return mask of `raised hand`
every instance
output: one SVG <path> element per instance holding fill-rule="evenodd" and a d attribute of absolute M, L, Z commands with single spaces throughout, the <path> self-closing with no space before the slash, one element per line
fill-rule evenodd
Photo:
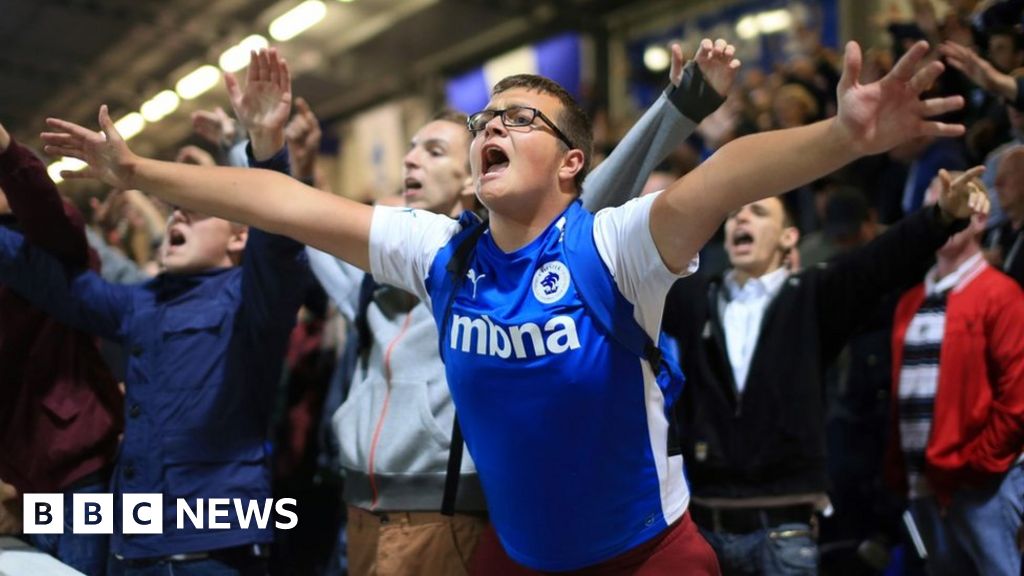
<path fill-rule="evenodd" d="M 695 58 L 697 64 L 706 80 L 720 96 L 727 96 L 741 67 L 741 62 L 735 58 L 735 47 L 721 38 L 713 42 L 706 38 L 702 40 Z M 671 48 L 671 57 L 670 80 L 675 86 L 679 85 L 682 76 L 683 58 L 682 47 L 677 43 L 672 43 Z"/>
<path fill-rule="evenodd" d="M 306 101 L 300 97 L 295 100 L 296 113 L 292 119 L 285 128 L 285 134 L 288 145 L 291 160 L 292 174 L 295 178 L 310 180 L 314 178 L 315 164 L 320 145 L 322 134 L 318 120 Z"/>
<path fill-rule="evenodd" d="M 973 83 L 986 90 L 990 90 L 993 84 L 993 80 L 998 73 L 992 65 L 969 48 L 952 42 L 946 42 L 939 46 L 939 51 L 946 59 L 949 64 L 966 75 Z"/>
<path fill-rule="evenodd" d="M 101 200 L 97 197 L 89 197 L 89 203 L 92 213 L 92 217 L 91 221 L 93 225 L 107 232 L 114 230 L 119 222 L 125 209 L 127 201 L 123 189 L 113 189 Z"/>
<path fill-rule="evenodd" d="M 102 105 L 99 110 L 98 118 L 101 132 L 96 132 L 71 122 L 54 118 L 46 118 L 46 124 L 55 132 L 43 132 L 41 137 L 45 145 L 44 150 L 47 154 L 67 156 L 81 160 L 87 164 L 87 168 L 77 171 L 62 171 L 61 176 L 66 179 L 98 179 L 115 188 L 126 189 L 134 188 L 132 181 L 134 166 L 138 158 L 129 148 L 114 126 L 106 105 Z"/>
<path fill-rule="evenodd" d="M 916 69 L 929 50 L 927 42 L 922 41 L 913 45 L 885 77 L 873 83 L 862 85 L 858 81 L 862 65 L 862 57 L 859 45 L 852 41 L 847 44 L 842 75 L 838 87 L 838 110 L 836 126 L 844 143 L 851 147 L 851 151 L 859 155 L 878 154 L 919 136 L 955 137 L 964 134 L 964 125 L 930 121 L 926 119 L 962 108 L 964 104 L 963 98 L 959 96 L 921 100 L 921 94 L 929 88 L 945 69 L 941 62 L 935 61 Z"/>
<path fill-rule="evenodd" d="M 976 214 L 988 214 L 990 207 L 990 202 L 984 185 L 978 177 L 985 171 L 985 166 L 975 166 L 954 179 L 944 168 L 939 171 L 939 177 L 943 187 L 939 195 L 938 203 L 943 212 L 951 218 L 966 218 Z"/>
<path fill-rule="evenodd" d="M 249 132 L 254 155 L 258 161 L 269 158 L 284 145 L 284 128 L 290 116 L 292 99 L 290 73 L 286 62 L 274 48 L 251 52 L 246 85 L 243 91 L 233 74 L 225 73 L 225 83 L 237 118 Z"/>
<path fill-rule="evenodd" d="M 1016 88 L 1016 82 L 1012 77 L 999 71 L 989 62 L 977 54 L 971 49 L 951 41 L 948 41 L 939 46 L 939 51 L 951 66 L 964 74 L 974 83 L 986 91 L 1011 99 L 1015 96 Z"/>
<path fill-rule="evenodd" d="M 220 106 L 211 111 L 201 110 L 192 113 L 191 118 L 194 132 L 207 141 L 217 146 L 227 147 L 234 143 L 238 131 L 236 120 L 226 113 Z"/>

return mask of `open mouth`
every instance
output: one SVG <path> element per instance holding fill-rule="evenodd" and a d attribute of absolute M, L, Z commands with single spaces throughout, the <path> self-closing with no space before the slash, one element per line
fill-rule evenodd
<path fill-rule="evenodd" d="M 408 193 L 411 191 L 416 191 L 422 189 L 422 182 L 416 179 L 411 177 L 407 177 L 404 181 L 405 192 Z"/>
<path fill-rule="evenodd" d="M 184 235 L 180 230 L 176 229 L 171 229 L 169 233 L 169 244 L 171 247 L 175 247 L 183 245 L 185 243 L 186 239 Z"/>
<path fill-rule="evenodd" d="M 499 146 L 494 145 L 486 146 L 482 151 L 482 164 L 481 168 L 482 174 L 486 174 L 497 173 L 507 168 L 509 164 L 509 160 L 507 155 Z"/>
<path fill-rule="evenodd" d="M 732 244 L 736 247 L 744 246 L 748 246 L 753 244 L 754 240 L 753 236 L 749 233 L 744 231 L 734 233 Z"/>

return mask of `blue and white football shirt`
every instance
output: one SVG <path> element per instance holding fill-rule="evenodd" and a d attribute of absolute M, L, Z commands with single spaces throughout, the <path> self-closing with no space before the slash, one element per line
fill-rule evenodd
<path fill-rule="evenodd" d="M 446 372 L 466 442 L 483 483 L 491 519 L 507 552 L 517 561 L 534 569 L 556 571 L 581 568 L 615 557 L 652 538 L 683 515 L 690 495 L 683 480 L 681 456 L 667 457 L 667 422 L 663 396 L 648 365 L 601 333 L 578 297 L 563 253 L 562 216 L 531 243 L 509 254 L 501 251 L 487 232 L 481 237 L 453 305 L 445 342 Z M 633 305 L 636 320 L 656 342 L 666 293 L 677 277 L 664 266 L 649 231 L 649 213 L 655 194 L 597 213 L 594 223 L 594 240 L 622 295 Z M 426 212 L 380 207 L 375 209 L 371 232 L 370 255 L 372 272 L 379 281 L 406 289 L 429 302 L 431 281 L 428 273 L 439 251 L 461 229 L 455 220 Z"/>

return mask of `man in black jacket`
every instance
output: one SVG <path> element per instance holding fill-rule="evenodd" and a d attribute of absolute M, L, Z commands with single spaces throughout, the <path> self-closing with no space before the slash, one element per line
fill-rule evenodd
<path fill-rule="evenodd" d="M 859 324 L 886 293 L 921 279 L 935 250 L 967 222 L 953 219 L 952 198 L 963 195 L 967 182 L 961 176 L 943 191 L 939 206 L 927 207 L 898 223 L 873 242 L 834 261 L 792 275 L 784 264 L 799 235 L 780 198 L 769 198 L 745 206 L 727 218 L 725 243 L 732 268 L 720 279 L 691 279 L 678 282 L 668 296 L 663 329 L 679 341 L 687 384 L 675 408 L 688 479 L 691 484 L 693 517 L 718 555 L 724 574 L 812 574 L 817 572 L 817 554 L 811 522 L 815 510 L 827 506 L 824 419 L 824 371 Z M 971 190 L 972 208 L 988 210 L 983 191 Z"/>

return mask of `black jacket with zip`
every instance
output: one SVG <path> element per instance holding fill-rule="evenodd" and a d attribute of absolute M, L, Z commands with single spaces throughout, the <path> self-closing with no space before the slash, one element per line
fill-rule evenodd
<path fill-rule="evenodd" d="M 824 372 L 862 320 L 867 319 L 886 293 L 918 283 L 933 260 L 934 253 L 953 232 L 966 226 L 966 219 L 944 226 L 936 206 L 912 214 L 864 247 L 789 277 L 766 308 L 743 394 L 738 394 L 727 352 L 721 311 L 725 296 L 722 279 L 695 276 L 676 283 L 667 298 L 663 329 L 678 340 L 687 384 L 674 409 L 692 495 L 705 498 L 743 498 L 818 493 L 827 489 L 824 419 Z"/>

